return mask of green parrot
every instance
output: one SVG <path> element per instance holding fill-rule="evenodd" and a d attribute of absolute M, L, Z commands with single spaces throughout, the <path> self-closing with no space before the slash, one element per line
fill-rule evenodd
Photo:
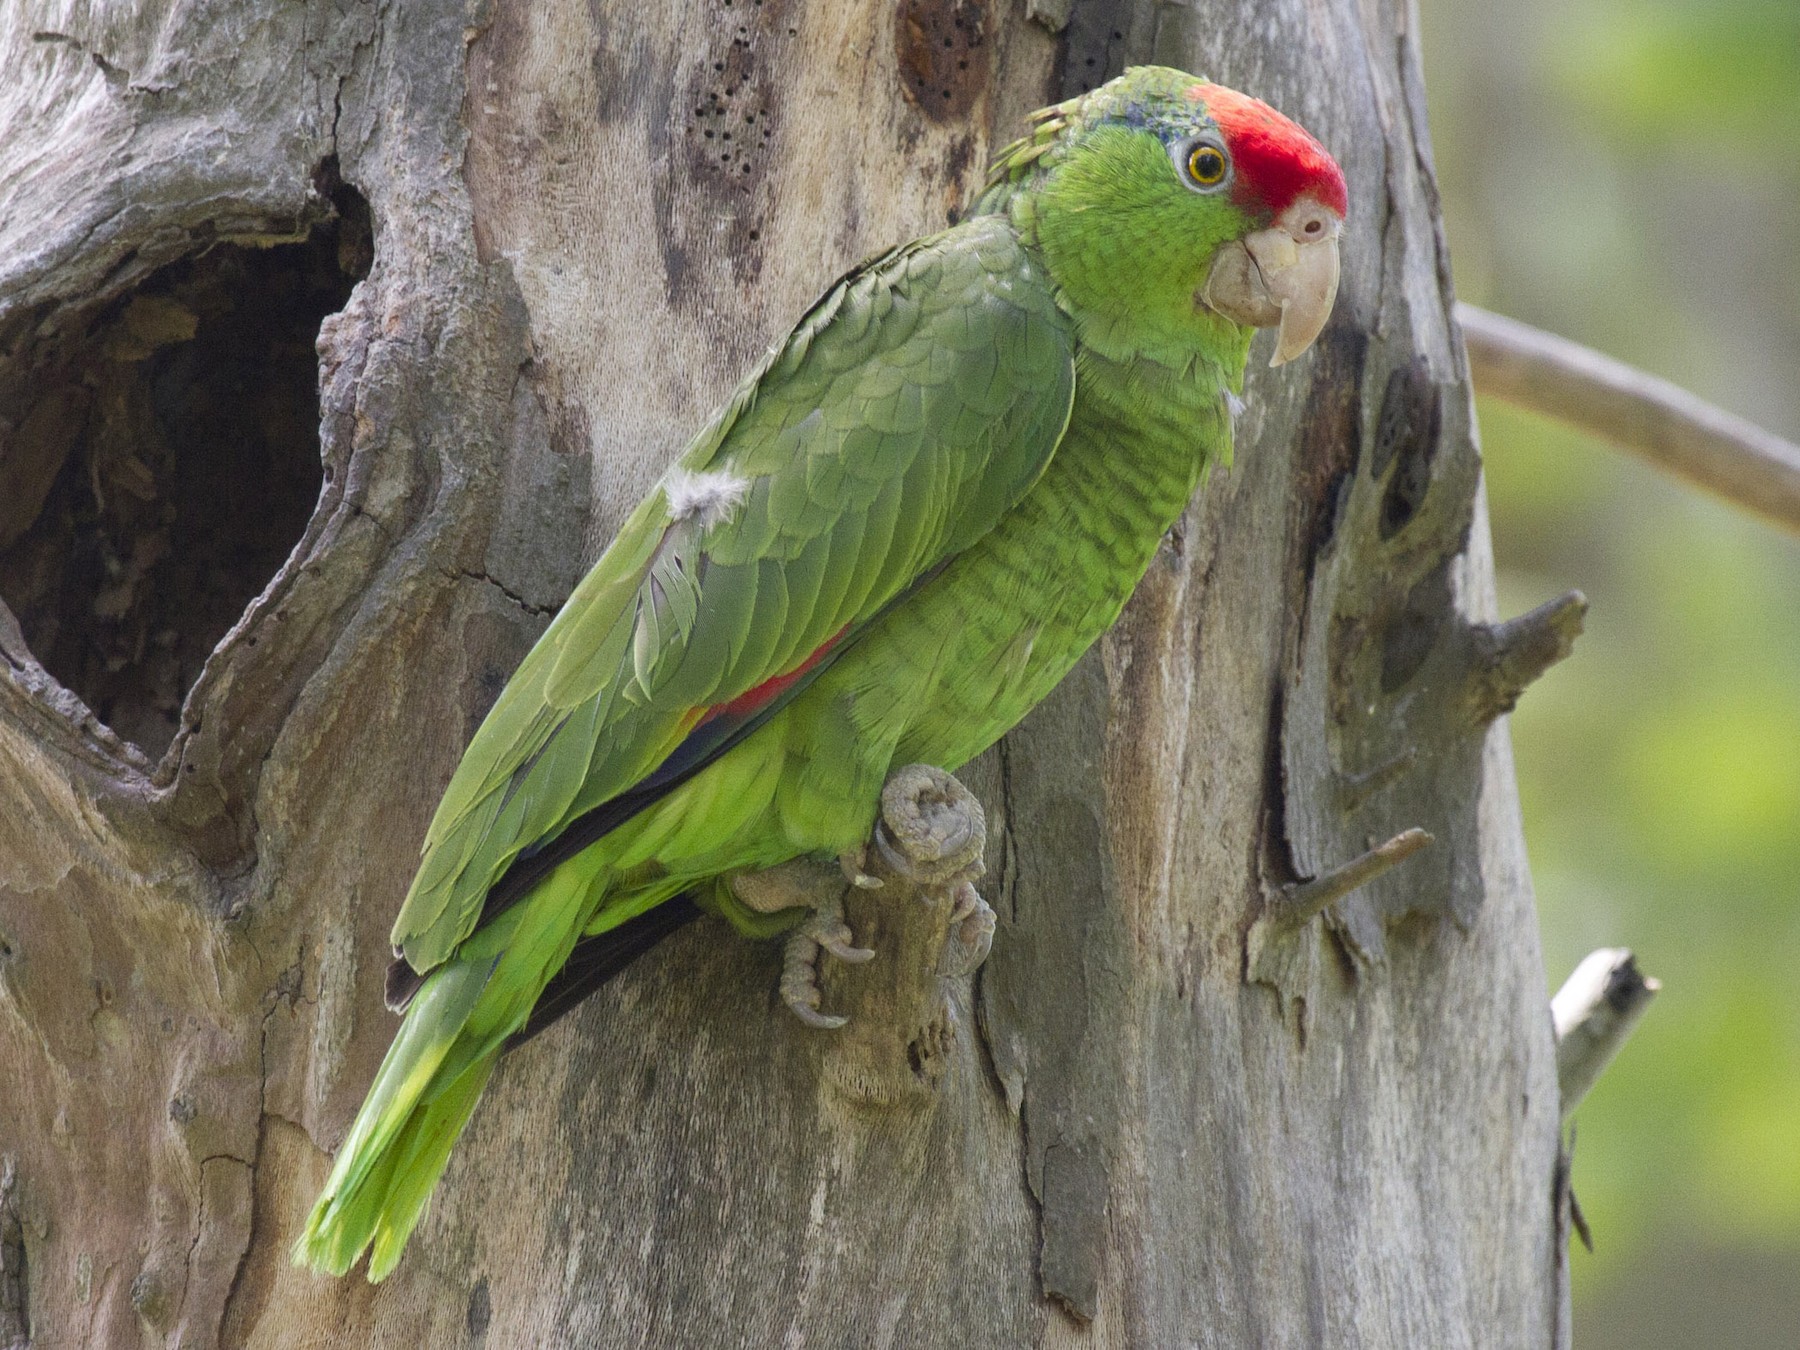
<path fill-rule="evenodd" d="M 800 860 L 847 860 L 852 880 L 891 767 L 917 762 L 953 772 L 1017 724 L 1114 620 L 1210 465 L 1226 463 L 1253 329 L 1276 327 L 1275 365 L 1304 352 L 1325 325 L 1335 296 L 1346 189 L 1339 167 L 1312 136 L 1258 100 L 1173 69 L 1138 67 L 1093 92 L 1034 114 L 1029 135 L 1003 150 L 967 219 L 861 264 L 816 302 L 669 469 L 525 658 L 468 747 L 429 826 L 420 866 L 394 928 L 388 1000 L 406 1015 L 296 1246 L 296 1260 L 341 1275 L 370 1247 L 369 1279 L 392 1271 L 499 1056 L 570 1008 L 628 961 L 704 910 L 757 935 L 807 919 L 738 883 Z M 793 1009 L 818 1026 L 817 991 L 783 989 Z M 865 955 L 825 926 L 820 943 L 848 960 Z"/>

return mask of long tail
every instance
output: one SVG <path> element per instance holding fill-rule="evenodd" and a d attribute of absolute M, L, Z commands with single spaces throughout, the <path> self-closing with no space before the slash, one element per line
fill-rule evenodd
<path fill-rule="evenodd" d="M 681 896 L 577 943 L 592 878 L 565 864 L 518 904 L 472 936 L 453 959 L 429 974 L 417 991 L 292 1254 L 297 1263 L 341 1276 L 370 1247 L 369 1280 L 380 1281 L 397 1262 L 500 1055 L 540 1030 L 699 911 Z"/>
<path fill-rule="evenodd" d="M 293 1252 L 296 1261 L 336 1275 L 344 1274 L 372 1243 L 369 1279 L 380 1281 L 394 1266 L 498 1057 L 498 1048 L 472 1055 L 467 1052 L 465 1031 L 495 972 L 496 963 L 457 960 L 433 973 L 416 996 L 339 1153 L 330 1177 Z"/>

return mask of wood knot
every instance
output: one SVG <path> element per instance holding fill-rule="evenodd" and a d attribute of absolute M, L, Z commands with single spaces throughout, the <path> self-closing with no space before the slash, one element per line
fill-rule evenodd
<path fill-rule="evenodd" d="M 922 887 L 940 886 L 981 875 L 981 859 L 985 846 L 985 815 L 977 798 L 958 779 L 936 767 L 914 764 L 895 771 L 884 786 L 881 802 L 882 812 L 873 837 L 883 858 L 898 874 Z"/>

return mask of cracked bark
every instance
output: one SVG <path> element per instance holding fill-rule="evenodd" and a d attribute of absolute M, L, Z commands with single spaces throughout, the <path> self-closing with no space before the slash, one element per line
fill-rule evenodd
<path fill-rule="evenodd" d="M 1555 1064 L 1501 713 L 1570 636 L 1573 608 L 1496 623 L 1464 363 L 1453 332 L 1413 41 L 1405 6 L 1273 2 L 988 4 L 733 5 L 137 3 L 72 20 L 37 0 L 1 16 L 0 173 L 0 460 L 63 413 L 28 418 L 51 356 L 116 322 L 168 264 L 341 228 L 341 182 L 370 204 L 373 266 L 317 337 L 321 491 L 297 543 L 192 679 L 167 751 L 138 751 L 37 665 L 20 630 L 0 611 L 0 1056 L 14 1088 L 0 1101 L 0 1346 L 353 1344 L 1540 1345 L 1566 1341 Z M 1267 97 L 1317 130 L 1345 165 L 1353 199 L 1340 310 L 1311 357 L 1251 378 L 1236 458 L 1174 531 L 1121 625 L 1027 725 L 963 776 L 989 810 L 986 893 L 1000 916 L 992 957 L 976 980 L 939 981 L 921 952 L 944 914 L 851 894 L 851 926 L 882 950 L 868 966 L 827 970 L 829 1005 L 856 1010 L 844 1033 L 808 1033 L 774 997 L 781 953 L 698 923 L 501 1068 L 400 1271 L 379 1290 L 293 1271 L 285 1251 L 394 1027 L 381 996 L 386 932 L 434 802 L 471 730 L 536 632 L 671 454 L 837 267 L 943 223 L 1025 111 L 1147 58 L 1188 66 Z M 1414 825 L 1437 842 L 1288 932 L 1255 927 L 1288 896 Z M 979 25 L 967 68 L 897 47 L 952 18 Z M 915 103 L 923 70 L 956 84 L 946 109 Z"/>

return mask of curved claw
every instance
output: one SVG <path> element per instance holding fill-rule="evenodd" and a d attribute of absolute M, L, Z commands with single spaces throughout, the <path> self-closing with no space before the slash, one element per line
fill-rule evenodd
<path fill-rule="evenodd" d="M 910 878 L 917 883 L 917 900 L 928 906 L 936 902 L 941 894 L 943 882 L 931 877 L 928 866 L 924 866 L 901 850 L 890 838 L 884 822 L 877 822 L 873 836 L 876 847 L 889 867 L 899 876 Z M 972 879 L 985 874 L 985 866 L 981 859 L 977 858 L 962 867 L 949 881 L 949 887 L 953 896 L 960 893 L 960 887 L 971 886 Z"/>
<path fill-rule="evenodd" d="M 784 955 L 782 974 L 779 985 L 779 993 L 783 1002 L 794 1015 L 805 1024 L 816 1029 L 838 1029 L 847 1024 L 847 1017 L 822 1013 L 817 1009 L 822 996 L 817 981 L 817 957 L 821 946 L 807 931 L 808 925 L 790 936 Z"/>
<path fill-rule="evenodd" d="M 884 821 L 878 821 L 873 832 L 874 843 L 889 867 L 901 876 L 907 876 L 915 870 L 912 861 L 890 842 L 888 830 Z"/>
<path fill-rule="evenodd" d="M 917 869 L 915 863 L 890 842 L 885 823 L 878 820 L 873 835 L 876 847 L 889 867 L 899 876 L 905 877 L 914 875 Z M 929 907 L 934 901 L 934 894 L 930 888 L 918 887 L 915 898 L 921 903 Z"/>
<path fill-rule="evenodd" d="M 876 954 L 874 950 L 853 945 L 852 937 L 847 927 L 841 924 L 831 930 L 811 935 L 818 946 L 840 961 L 849 964 L 861 964 L 873 959 Z"/>
<path fill-rule="evenodd" d="M 784 992 L 784 1001 L 792 1013 L 805 1024 L 816 1029 L 827 1030 L 840 1029 L 848 1024 L 848 1018 L 842 1015 L 824 1014 L 796 999 L 788 997 Z"/>
<path fill-rule="evenodd" d="M 885 883 L 880 879 L 866 872 L 864 868 L 864 850 L 858 849 L 846 851 L 839 855 L 839 865 L 845 880 L 858 889 L 874 890 L 883 888 Z"/>

